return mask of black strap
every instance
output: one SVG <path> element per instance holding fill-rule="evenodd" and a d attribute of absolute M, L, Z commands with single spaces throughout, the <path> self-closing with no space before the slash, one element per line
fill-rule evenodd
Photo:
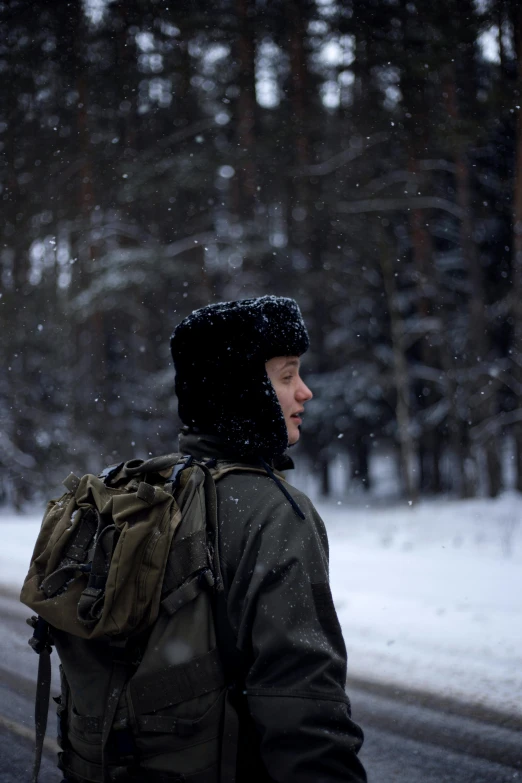
<path fill-rule="evenodd" d="M 221 753 L 221 759 L 220 780 L 229 783 L 235 783 L 236 779 L 239 731 L 239 722 L 238 715 L 231 701 L 231 697 L 233 688 L 228 688 L 226 695 Z"/>
<path fill-rule="evenodd" d="M 300 518 L 304 520 L 306 518 L 304 514 L 297 503 L 292 496 L 284 486 L 280 479 L 276 476 L 274 472 L 266 462 L 266 461 L 259 457 L 260 462 L 265 469 L 268 475 L 275 483 L 290 503 L 292 507 L 296 513 Z"/>
<path fill-rule="evenodd" d="M 236 779 L 238 749 L 239 743 L 239 722 L 237 713 L 231 701 L 231 697 L 237 682 L 241 679 L 240 666 L 233 672 L 232 667 L 233 662 L 239 662 L 239 653 L 236 646 L 236 641 L 229 622 L 219 555 L 219 527 L 216 483 L 210 469 L 206 466 L 202 466 L 205 473 L 205 497 L 207 513 L 207 522 L 213 535 L 214 555 L 214 573 L 217 589 L 215 595 L 214 616 L 218 638 L 224 641 L 225 649 L 230 653 L 230 657 L 226 664 L 227 680 L 229 684 L 226 695 L 221 751 L 220 780 L 229 783 L 235 783 Z M 221 629 L 217 628 L 219 622 L 223 623 Z"/>
<path fill-rule="evenodd" d="M 50 658 L 52 651 L 51 640 L 48 623 L 41 617 L 34 616 L 26 622 L 34 628 L 33 635 L 29 640 L 29 644 L 39 656 L 35 703 L 35 748 L 32 779 L 33 783 L 37 783 L 40 766 L 46 730 L 50 696 L 51 678 L 51 662 Z"/>
<path fill-rule="evenodd" d="M 97 517 L 94 508 L 83 509 L 81 508 L 75 513 L 80 515 L 80 519 L 78 529 L 72 541 L 67 547 L 65 551 L 65 557 L 80 563 L 85 563 L 87 560 L 87 554 L 92 540 L 96 532 L 97 526 Z"/>
<path fill-rule="evenodd" d="M 215 482 L 211 472 L 206 465 L 199 463 L 200 467 L 203 471 L 205 476 L 204 483 L 204 488 L 207 523 L 207 528 L 210 535 L 213 549 L 213 571 L 215 582 L 215 588 L 218 593 L 223 591 L 223 584 L 219 552 L 219 531 L 217 505 L 217 495 Z"/>
<path fill-rule="evenodd" d="M 137 725 L 140 732 L 161 733 L 176 734 L 180 723 L 180 719 L 169 716 L 146 715 L 141 717 L 137 721 Z M 190 736 L 197 731 L 197 721 L 182 721 L 186 727 L 186 732 L 182 736 Z"/>
<path fill-rule="evenodd" d="M 60 677 L 60 695 L 58 698 L 52 697 L 57 704 L 57 741 L 61 749 L 66 738 L 69 728 L 69 717 L 68 710 L 70 699 L 70 691 L 68 682 L 63 668 L 61 665 L 59 669 Z"/>
<path fill-rule="evenodd" d="M 91 763 L 87 761 L 78 755 L 71 749 L 67 748 L 58 754 L 58 766 L 64 772 L 66 777 L 69 773 L 73 778 L 77 777 L 83 780 L 91 781 L 94 783 L 104 783 L 103 767 L 97 764 Z"/>
<path fill-rule="evenodd" d="M 191 579 L 169 594 L 166 598 L 162 600 L 161 605 L 168 614 L 172 615 L 183 606 L 196 598 L 202 590 L 206 576 L 208 580 L 208 586 L 213 587 L 214 581 L 210 569 L 206 570 L 198 574 Z"/>
<path fill-rule="evenodd" d="M 54 596 L 64 587 L 67 582 L 73 578 L 78 570 L 88 570 L 87 560 L 89 547 L 97 529 L 98 521 L 94 507 L 86 510 L 80 508 L 74 514 L 80 516 L 77 532 L 65 551 L 61 566 L 49 575 L 42 581 L 41 588 L 47 598 Z"/>
<path fill-rule="evenodd" d="M 182 583 L 193 574 L 209 566 L 206 536 L 206 530 L 198 530 L 182 539 L 173 543 L 170 551 L 163 583 L 162 593 L 165 595 Z"/>
<path fill-rule="evenodd" d="M 134 783 L 165 783 L 215 783 L 218 778 L 218 768 L 214 765 L 199 772 L 191 773 L 162 772 L 147 768 L 136 767 L 134 770 L 129 770 L 130 779 Z"/>
<path fill-rule="evenodd" d="M 98 521 L 96 536 L 96 545 L 94 550 L 88 583 L 81 595 L 78 602 L 77 616 L 79 621 L 87 625 L 91 625 L 99 620 L 103 609 L 105 587 L 109 572 L 111 559 L 114 547 L 114 538 L 120 534 L 115 525 L 110 523 L 96 510 Z"/>
<path fill-rule="evenodd" d="M 181 738 L 185 738 L 197 733 L 201 734 L 208 730 L 214 731 L 216 724 L 217 713 L 221 714 L 225 692 L 223 692 L 202 716 L 194 720 L 184 719 L 177 717 L 158 715 L 145 715 L 137 717 L 137 724 L 139 732 L 163 733 L 175 734 Z M 201 736 L 198 741 L 204 741 Z"/>
<path fill-rule="evenodd" d="M 114 720 L 118 707 L 119 701 L 129 674 L 129 667 L 126 661 L 116 659 L 113 662 L 113 667 L 109 684 L 107 701 L 103 717 L 102 730 L 102 759 L 103 781 L 109 781 L 110 779 L 106 763 L 106 753 L 108 740 L 111 732 Z"/>
<path fill-rule="evenodd" d="M 81 570 L 78 563 L 72 563 L 60 567 L 46 577 L 42 582 L 40 588 L 45 595 L 46 598 L 50 598 L 57 594 L 74 576 L 77 572 Z"/>
<path fill-rule="evenodd" d="M 162 772 L 151 769 L 125 766 L 127 767 L 109 767 L 108 779 L 112 781 L 124 780 L 136 783 L 177 783 L 181 781 L 185 783 L 215 783 L 217 776 L 217 771 L 215 767 L 208 768 L 202 771 L 190 774 L 171 772 Z M 96 783 L 104 783 L 105 779 L 102 766 L 88 762 L 70 749 L 68 749 L 59 754 L 59 767 L 66 773 L 70 773 L 72 777 L 76 777 Z"/>
<path fill-rule="evenodd" d="M 175 734 L 180 737 L 192 736 L 196 732 L 200 733 L 208 728 L 213 728 L 216 723 L 216 711 L 221 710 L 223 705 L 224 693 L 208 709 L 203 715 L 196 719 L 186 719 L 165 715 L 141 715 L 136 720 L 137 732 L 162 733 Z M 70 718 L 71 726 L 76 732 L 100 734 L 102 731 L 103 717 L 82 715 L 72 712 Z M 120 729 L 116 728 L 113 720 L 113 731 L 117 734 Z"/>
<path fill-rule="evenodd" d="M 51 648 L 45 647 L 39 655 L 38 674 L 35 705 L 35 752 L 33 768 L 33 775 L 32 779 L 33 783 L 37 783 L 41 762 L 44 741 L 46 732 L 50 693 L 51 681 Z"/>

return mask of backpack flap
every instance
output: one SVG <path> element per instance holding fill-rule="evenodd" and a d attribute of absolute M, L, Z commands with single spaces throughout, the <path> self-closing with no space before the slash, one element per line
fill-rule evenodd
<path fill-rule="evenodd" d="M 107 487 L 101 478 L 88 474 L 80 480 L 77 491 L 49 504 L 35 548 L 30 569 L 23 586 L 21 600 L 56 628 L 84 638 L 136 634 L 151 625 L 158 615 L 162 582 L 172 538 L 181 518 L 181 513 L 173 495 L 142 481 L 134 491 Z"/>

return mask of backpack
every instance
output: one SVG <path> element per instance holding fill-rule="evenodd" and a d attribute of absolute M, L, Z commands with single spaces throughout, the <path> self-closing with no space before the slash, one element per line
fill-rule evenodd
<path fill-rule="evenodd" d="M 230 470 L 265 471 L 233 463 L 201 462 L 174 453 L 145 461 L 133 460 L 106 468 L 101 475 L 69 476 L 64 482 L 68 493 L 48 504 L 20 599 L 38 614 L 29 621 L 35 629 L 30 644 L 40 656 L 35 710 L 36 742 L 33 781 L 37 781 L 46 727 L 51 676 L 50 655 L 54 645 L 60 658 L 61 693 L 57 699 L 59 759 L 58 766 L 71 781 L 145 781 L 152 783 L 234 783 L 237 748 L 237 715 L 232 705 L 234 682 L 226 680 L 216 640 L 216 613 L 232 659 L 237 652 L 227 622 L 218 552 L 218 532 L 215 482 Z"/>

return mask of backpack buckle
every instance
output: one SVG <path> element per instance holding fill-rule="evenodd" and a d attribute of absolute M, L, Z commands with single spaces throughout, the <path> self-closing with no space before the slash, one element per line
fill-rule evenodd
<path fill-rule="evenodd" d="M 205 570 L 201 572 L 200 577 L 200 582 L 205 583 L 210 589 L 214 588 L 215 582 L 214 577 L 210 568 L 206 568 Z"/>
<path fill-rule="evenodd" d="M 171 476 L 171 481 L 173 486 L 173 490 L 177 489 L 179 484 L 180 476 L 181 472 L 191 466 L 194 460 L 193 455 L 188 455 L 183 457 L 183 461 L 178 462 L 174 467 Z"/>
<path fill-rule="evenodd" d="M 33 635 L 28 641 L 29 644 L 38 655 L 45 651 L 52 652 L 51 638 L 49 630 L 49 624 L 41 617 L 33 616 L 26 622 L 34 628 Z"/>

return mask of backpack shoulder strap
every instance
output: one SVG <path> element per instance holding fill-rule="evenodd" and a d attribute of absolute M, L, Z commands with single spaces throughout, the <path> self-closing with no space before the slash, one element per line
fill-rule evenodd
<path fill-rule="evenodd" d="M 206 465 L 199 463 L 200 468 L 204 471 L 204 484 L 205 502 L 207 518 L 207 527 L 210 538 L 212 562 L 214 573 L 215 583 L 215 587 L 218 594 L 223 591 L 222 575 L 219 554 L 219 536 L 218 513 L 217 496 L 215 483 L 216 479 L 212 472 Z"/>

